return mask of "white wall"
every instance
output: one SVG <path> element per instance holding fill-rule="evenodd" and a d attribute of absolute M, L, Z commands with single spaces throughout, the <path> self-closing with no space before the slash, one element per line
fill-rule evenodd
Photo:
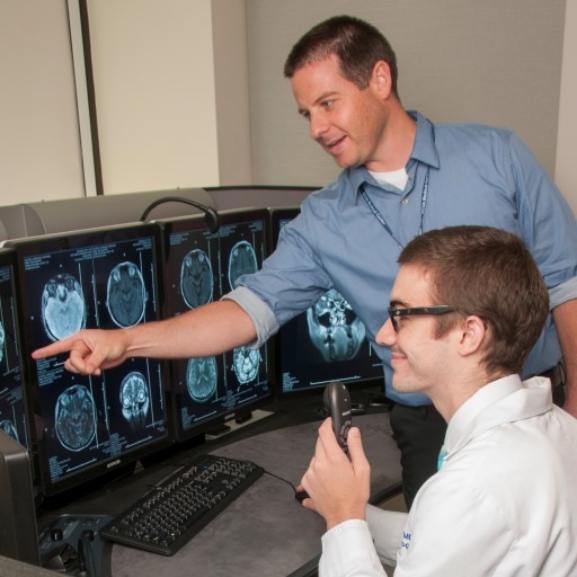
<path fill-rule="evenodd" d="M 333 15 L 349 14 L 364 18 L 379 28 L 388 38 L 398 56 L 400 96 L 406 109 L 416 109 L 435 122 L 476 122 L 513 128 L 533 151 L 552 176 L 554 171 L 557 136 L 564 26 L 565 0 L 484 0 L 478 3 L 467 0 L 357 0 L 353 3 L 349 0 L 250 0 L 248 4 L 250 83 L 252 122 L 253 179 L 258 182 L 283 182 L 295 184 L 323 184 L 333 179 L 339 171 L 331 158 L 309 139 L 307 123 L 298 117 L 289 82 L 281 75 L 285 59 L 293 45 L 311 26 Z"/>
<path fill-rule="evenodd" d="M 154 0 L 89 0 L 89 15 L 104 194 L 201 186 L 221 186 L 227 184 L 251 184 L 245 0 L 168 0 L 161 2 Z"/>
<path fill-rule="evenodd" d="M 212 0 L 213 41 L 215 77 L 216 110 L 219 170 L 219 182 L 220 186 L 231 185 L 252 185 L 249 98 L 249 79 L 248 66 L 246 0 Z"/>
<path fill-rule="evenodd" d="M 89 16 L 104 194 L 176 188 L 251 184 L 251 179 L 246 10 L 245 0 L 168 0 L 161 2 L 154 0 L 88 0 Z"/>
<path fill-rule="evenodd" d="M 557 180 L 574 209 L 577 205 L 577 177 L 573 168 L 577 148 L 576 77 L 577 0 L 567 0 L 567 16 L 564 23 L 565 0 L 487 0 L 477 4 L 466 0 L 354 0 L 177 0 L 89 0 L 105 193 L 193 186 L 237 184 L 322 184 L 335 177 L 339 169 L 308 137 L 306 124 L 298 119 L 287 81 L 282 78 L 282 65 L 290 47 L 307 28 L 333 13 L 352 12 L 376 22 L 392 38 L 401 62 L 401 94 L 407 107 L 418 107 L 435 120 L 473 120 L 514 126 Z M 84 191 L 66 0 L 0 0 L 0 205 L 83 196 Z M 256 77 L 262 86 L 253 86 Z"/>
<path fill-rule="evenodd" d="M 175 188 L 251 184 L 248 96 L 248 71 L 245 0 L 122 0 L 87 0 L 90 28 L 104 194 Z M 0 73 L 3 83 L 0 92 L 0 205 L 85 196 L 83 170 L 69 27 L 67 0 L 0 0 Z"/>
<path fill-rule="evenodd" d="M 555 180 L 572 207 L 573 211 L 577 214 L 577 173 L 576 169 L 577 155 L 577 23 L 577 0 L 567 0 L 565 27 L 562 76 L 556 165 L 555 170 Z"/>
<path fill-rule="evenodd" d="M 104 192 L 108 194 L 189 186 L 200 183 L 218 185 L 218 167 L 214 67 L 212 47 L 211 0 L 169 0 L 161 2 L 154 0 L 90 0 L 88 6 Z"/>
<path fill-rule="evenodd" d="M 0 0 L 0 205 L 31 201 L 71 198 L 83 196 L 84 190 L 73 73 L 68 26 L 66 0 Z"/>

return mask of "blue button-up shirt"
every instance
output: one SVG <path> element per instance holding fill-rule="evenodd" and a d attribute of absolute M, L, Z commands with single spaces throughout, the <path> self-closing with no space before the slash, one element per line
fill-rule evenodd
<path fill-rule="evenodd" d="M 479 125 L 433 124 L 415 112 L 417 132 L 413 150 L 406 166 L 408 181 L 404 190 L 378 183 L 365 168 L 348 168 L 341 173 L 337 181 L 310 195 L 303 203 L 300 216 L 282 229 L 276 252 L 265 261 L 260 272 L 240 278 L 240 287 L 224 298 L 233 298 L 248 312 L 256 326 L 259 346 L 284 323 L 314 304 L 328 289 L 334 287 L 343 295 L 366 326 L 368 338 L 384 363 L 386 393 L 392 400 L 410 405 L 430 404 L 423 394 L 400 394 L 393 390 L 389 349 L 374 343 L 375 336 L 386 320 L 390 294 L 398 268 L 397 260 L 401 249 L 419 232 L 455 225 L 484 225 L 504 229 L 520 236 L 533 254 L 550 292 L 551 308 L 577 297 L 577 224 L 573 213 L 559 191 L 529 150 L 512 131 Z M 540 373 L 554 366 L 562 355 L 551 315 L 525 366 L 524 376 Z M 390 229 L 386 229 L 360 194 L 361 184 Z"/>

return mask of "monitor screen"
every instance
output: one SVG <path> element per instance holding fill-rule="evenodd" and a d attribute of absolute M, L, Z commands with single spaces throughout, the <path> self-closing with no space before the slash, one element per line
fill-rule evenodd
<path fill-rule="evenodd" d="M 165 268 L 166 315 L 172 317 L 217 300 L 236 286 L 236 281 L 242 274 L 256 272 L 260 267 L 267 251 L 268 213 L 266 209 L 220 212 L 220 228 L 215 234 L 208 231 L 203 219 L 198 217 L 162 221 Z M 269 350 L 267 345 L 256 350 L 241 347 L 225 354 L 212 357 L 176 360 L 172 363 L 170 392 L 177 441 L 184 441 L 221 428 L 227 419 L 235 417 L 240 420 L 252 410 L 271 402 L 273 392 L 269 376 Z"/>
<path fill-rule="evenodd" d="M 124 467 L 170 443 L 164 388 L 164 365 L 158 360 L 139 358 L 129 359 L 118 367 L 107 369 L 99 376 L 83 376 L 64 369 L 66 354 L 35 361 L 26 353 L 28 375 L 26 387 L 35 423 L 31 433 L 37 449 L 41 491 L 46 495 L 52 495 Z M 158 279 L 162 272 L 159 262 L 159 228 L 153 224 L 138 224 L 88 230 L 10 241 L 17 254 L 23 339 L 27 353 L 86 328 L 118 329 L 160 319 L 161 301 Z"/>
<path fill-rule="evenodd" d="M 346 300 L 336 289 L 330 289 L 311 307 L 282 326 L 275 338 L 274 379 L 278 399 L 293 397 L 300 394 L 316 394 L 332 381 L 342 381 L 348 388 L 381 385 L 383 378 L 383 365 L 365 336 L 365 327 Z M 298 208 L 270 209 L 272 249 L 273 251 L 281 230 L 301 213 Z"/>
<path fill-rule="evenodd" d="M 0 429 L 26 448 L 30 448 L 25 402 L 22 383 L 22 354 L 20 342 L 18 320 L 17 295 L 15 283 L 15 257 L 14 252 L 8 249 L 0 249 Z"/>

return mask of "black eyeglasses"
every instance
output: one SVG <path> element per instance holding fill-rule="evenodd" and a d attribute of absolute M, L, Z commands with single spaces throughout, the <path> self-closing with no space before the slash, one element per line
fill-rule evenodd
<path fill-rule="evenodd" d="M 455 308 L 445 305 L 439 305 L 437 306 L 406 308 L 389 308 L 388 311 L 395 332 L 397 332 L 399 328 L 399 321 L 405 317 L 417 315 L 444 315 L 453 312 L 457 312 Z"/>

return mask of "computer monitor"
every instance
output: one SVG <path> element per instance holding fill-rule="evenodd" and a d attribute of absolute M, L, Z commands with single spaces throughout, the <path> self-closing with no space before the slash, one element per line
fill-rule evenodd
<path fill-rule="evenodd" d="M 27 450 L 10 435 L 0 429 L 0 555 L 36 565 L 40 564 L 36 518 L 35 502 L 32 477 L 32 465 Z"/>
<path fill-rule="evenodd" d="M 160 230 L 152 224 L 131 224 L 28 238 L 9 242 L 16 252 L 20 290 L 20 314 L 25 352 L 27 378 L 25 385 L 34 424 L 31 433 L 36 452 L 41 495 L 50 496 L 121 471 L 125 474 L 142 457 L 155 453 L 171 443 L 164 389 L 164 365 L 160 360 L 133 357 L 116 367 L 107 369 L 99 376 L 86 376 L 67 371 L 63 365 L 68 355 L 59 355 L 36 361 L 31 359 L 30 351 L 66 337 L 83 328 L 119 329 L 161 319 L 161 293 Z"/>
<path fill-rule="evenodd" d="M 26 448 L 30 447 L 28 422 L 22 383 L 22 354 L 18 321 L 17 290 L 15 282 L 15 253 L 8 249 L 0 249 L 0 429 Z"/>
<path fill-rule="evenodd" d="M 283 325 L 275 337 L 274 354 L 274 381 L 277 399 L 286 399 L 298 396 L 319 394 L 331 381 L 342 381 L 351 390 L 381 386 L 383 381 L 383 365 L 365 336 L 365 327 L 344 297 L 335 289 L 330 289 L 310 308 Z M 300 208 L 287 208 L 270 209 L 272 248 L 274 250 L 280 231 L 300 214 Z"/>
<path fill-rule="evenodd" d="M 268 213 L 266 209 L 220 212 L 220 229 L 211 234 L 202 218 L 196 216 L 162 221 L 165 271 L 166 316 L 172 317 L 217 300 L 236 286 L 236 281 L 242 274 L 254 272 L 260 268 L 267 252 Z M 204 438 L 204 434 L 221 430 L 226 427 L 225 422 L 233 417 L 239 422 L 249 417 L 252 410 L 264 406 L 272 400 L 273 391 L 269 374 L 269 347 L 264 346 L 257 350 L 241 347 L 214 357 L 177 360 L 171 362 L 171 381 L 170 392 L 176 441 Z"/>

